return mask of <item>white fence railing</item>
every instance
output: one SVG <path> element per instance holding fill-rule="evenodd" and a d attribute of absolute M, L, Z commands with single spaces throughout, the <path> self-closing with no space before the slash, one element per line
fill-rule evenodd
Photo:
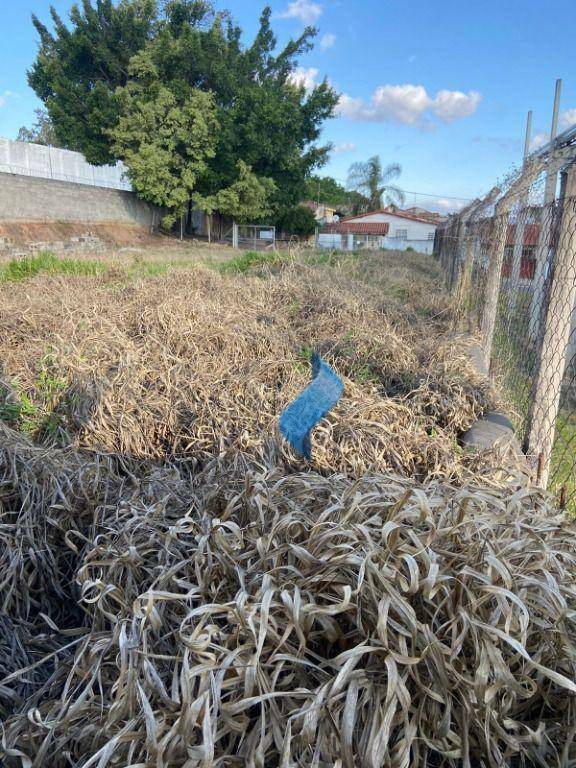
<path fill-rule="evenodd" d="M 100 187 L 131 191 L 132 187 L 126 176 L 126 167 L 120 162 L 115 165 L 94 166 L 87 162 L 82 154 L 58 148 L 0 138 L 0 172 L 51 179 Z"/>

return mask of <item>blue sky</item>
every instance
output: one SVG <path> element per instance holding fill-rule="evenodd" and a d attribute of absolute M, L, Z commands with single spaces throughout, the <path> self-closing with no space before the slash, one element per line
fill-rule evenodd
<path fill-rule="evenodd" d="M 561 109 L 561 126 L 576 121 L 576 78 L 574 38 L 576 6 L 572 0 L 477 0 L 473 3 L 385 0 L 273 0 L 274 24 L 280 43 L 300 32 L 306 22 L 319 27 L 318 46 L 300 62 L 300 76 L 310 83 L 327 76 L 342 95 L 341 115 L 327 124 L 323 135 L 337 147 L 324 171 L 345 181 L 349 164 L 379 153 L 384 162 L 399 161 L 404 169 L 399 184 L 409 191 L 408 202 L 443 209 L 454 203 L 451 198 L 471 198 L 484 192 L 521 159 L 526 112 L 533 109 L 535 142 L 542 141 L 549 128 L 555 78 L 564 79 Z M 43 20 L 49 21 L 49 3 L 42 0 L 0 0 L 3 35 L 0 57 L 0 136 L 14 138 L 20 126 L 33 123 L 33 110 L 40 104 L 26 83 L 26 71 L 34 59 L 38 41 L 29 17 L 33 11 Z M 255 32 L 262 3 L 251 0 L 231 0 L 217 5 L 230 8 L 249 39 Z M 54 5 L 64 17 L 72 4 L 71 0 L 55 0 Z M 430 193 L 430 197 L 411 194 Z"/>

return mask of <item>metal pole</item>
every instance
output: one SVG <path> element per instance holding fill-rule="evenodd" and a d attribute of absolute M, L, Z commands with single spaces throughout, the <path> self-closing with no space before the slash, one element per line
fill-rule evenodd
<path fill-rule="evenodd" d="M 576 216 L 576 164 L 572 164 L 562 176 L 562 196 L 563 210 L 553 262 L 548 301 L 543 315 L 542 330 L 528 429 L 524 449 L 533 466 L 541 455 L 538 483 L 543 487 L 547 486 L 550 472 L 551 458 L 559 407 L 572 321 L 572 312 L 576 299 L 576 228 L 573 223 Z"/>
<path fill-rule="evenodd" d="M 517 213 L 515 227 L 515 233 L 509 282 L 510 292 L 510 301 L 509 322 L 516 323 L 516 308 L 518 295 L 520 291 L 521 269 L 527 219 L 529 213 L 527 209 L 528 201 L 528 189 L 525 189 L 520 197 L 519 206 Z M 532 127 L 532 109 L 527 114 L 523 160 L 523 166 L 526 166 L 528 156 L 530 153 L 530 147 Z"/>
<path fill-rule="evenodd" d="M 557 134 L 558 118 L 559 112 L 560 102 L 562 86 L 562 79 L 556 79 L 554 103 L 552 120 L 550 138 L 551 142 L 555 141 Z"/>
<path fill-rule="evenodd" d="M 547 174 L 545 183 L 544 198 L 540 222 L 540 229 L 536 257 L 536 267 L 534 277 L 532 282 L 534 287 L 530 310 L 529 338 L 533 340 L 537 339 L 540 322 L 540 317 L 544 295 L 544 288 L 546 281 L 546 267 L 548 259 L 552 220 L 552 204 L 556 197 L 559 166 L 558 161 L 555 157 L 553 144 L 556 138 L 562 83 L 562 79 L 557 79 L 555 87 L 555 93 L 550 136 L 551 147 L 547 163 Z"/>
<path fill-rule="evenodd" d="M 524 152 L 523 159 L 524 157 L 524 165 L 527 157 L 529 155 L 531 138 L 532 126 L 532 118 L 533 114 L 531 109 L 527 114 L 526 127 L 525 137 Z"/>
<path fill-rule="evenodd" d="M 482 336 L 482 344 L 486 365 L 490 369 L 493 339 L 495 330 L 501 284 L 501 279 L 503 260 L 508 228 L 509 211 L 507 206 L 497 205 L 493 221 L 493 238 L 492 251 L 490 255 L 484 301 L 484 309 L 481 328 Z"/>

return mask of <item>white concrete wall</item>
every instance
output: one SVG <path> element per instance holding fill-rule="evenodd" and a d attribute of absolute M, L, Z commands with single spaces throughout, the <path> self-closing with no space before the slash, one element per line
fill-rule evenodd
<path fill-rule="evenodd" d="M 343 237 L 339 234 L 336 233 L 332 234 L 318 234 L 318 247 L 323 248 L 337 250 L 341 250 L 346 246 L 346 242 L 343 243 Z"/>
<path fill-rule="evenodd" d="M 434 240 L 419 240 L 415 239 L 409 240 L 399 239 L 392 237 L 383 237 L 384 248 L 403 251 L 411 248 L 415 251 L 430 255 L 433 253 Z"/>
<path fill-rule="evenodd" d="M 25 142 L 21 142 L 0 138 L 0 172 L 83 184 L 100 187 L 130 191 L 132 188 L 125 174 L 126 167 L 120 162 L 115 165 L 95 166 L 88 163 L 82 154 L 66 150 Z"/>

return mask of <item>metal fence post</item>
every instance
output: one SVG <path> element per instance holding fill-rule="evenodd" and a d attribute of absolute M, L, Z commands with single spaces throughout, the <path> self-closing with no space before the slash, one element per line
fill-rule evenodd
<path fill-rule="evenodd" d="M 519 203 L 519 209 L 517 213 L 509 284 L 511 285 L 512 289 L 510 293 L 511 311 L 515 310 L 518 295 L 520 291 L 521 269 L 524 250 L 526 224 L 528 217 L 528 204 L 529 190 L 527 187 L 521 195 Z M 526 169 L 526 164 L 530 149 L 532 118 L 532 111 L 528 111 L 527 118 L 523 162 L 524 169 Z"/>
<path fill-rule="evenodd" d="M 562 175 L 562 213 L 555 252 L 553 256 L 548 298 L 542 310 L 542 330 L 540 334 L 539 351 L 527 432 L 524 448 L 532 464 L 540 457 L 537 483 L 543 487 L 547 486 L 550 473 L 552 450 L 554 441 L 572 319 L 576 298 L 576 164 L 572 164 Z"/>
<path fill-rule="evenodd" d="M 562 83 L 562 79 L 556 79 L 555 94 L 550 134 L 551 149 L 549 157 L 545 185 L 544 199 L 541 217 L 539 238 L 536 256 L 536 271 L 533 282 L 535 287 L 531 301 L 529 335 L 535 341 L 540 323 L 540 317 L 544 296 L 545 274 L 548 262 L 550 235 L 551 237 L 551 215 L 547 220 L 547 214 L 556 197 L 557 180 L 560 165 L 554 151 L 554 143 L 557 135 L 558 121 Z"/>
<path fill-rule="evenodd" d="M 552 231 L 552 205 L 556 197 L 557 182 L 559 167 L 559 162 L 552 153 L 549 161 L 550 167 L 546 176 L 544 199 L 540 220 L 540 228 L 536 256 L 536 265 L 535 274 L 533 279 L 534 289 L 531 300 L 530 315 L 529 335 L 532 340 L 537 340 L 538 330 L 540 326 L 541 311 L 544 299 L 544 287 L 546 283 L 546 271 L 548 264 L 549 248 Z"/>
<path fill-rule="evenodd" d="M 508 206 L 503 205 L 504 200 L 496 206 L 493 222 L 493 243 L 489 261 L 485 294 L 485 302 L 481 326 L 482 346 L 485 357 L 486 365 L 490 367 L 493 340 L 497 314 L 502 275 L 502 268 L 508 228 Z"/>

